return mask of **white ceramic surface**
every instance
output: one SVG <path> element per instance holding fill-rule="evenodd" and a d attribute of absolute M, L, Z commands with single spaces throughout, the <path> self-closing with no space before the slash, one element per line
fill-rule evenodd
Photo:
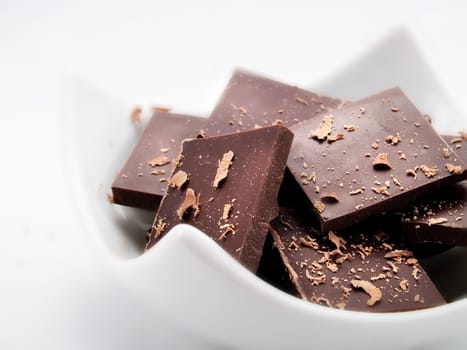
<path fill-rule="evenodd" d="M 247 271 L 198 230 L 180 224 L 148 253 L 141 255 L 144 243 L 142 233 L 151 223 L 152 213 L 112 205 L 106 200 L 115 172 L 123 162 L 141 127 L 130 123 L 128 117 L 130 106 L 84 80 L 77 73 L 64 80 L 64 89 L 66 157 L 73 184 L 73 195 L 90 232 L 119 279 L 143 301 L 147 308 L 145 312 L 156 320 L 166 314 L 183 328 L 191 331 L 213 347 L 252 349 L 261 347 L 283 348 L 295 343 L 304 346 L 310 343 L 329 346 L 333 348 L 344 345 L 347 349 L 360 348 L 415 349 L 462 348 L 467 342 L 462 332 L 467 316 L 467 300 L 461 297 L 467 293 L 467 250 L 461 248 L 442 254 L 431 262 L 428 268 L 437 273 L 435 279 L 449 286 L 443 291 L 457 300 L 446 306 L 422 311 L 390 314 L 370 314 L 335 310 L 311 304 L 285 294 L 268 285 Z M 416 103 L 420 109 L 432 114 L 435 126 L 444 132 L 454 133 L 467 127 L 467 119 L 449 99 L 415 46 L 407 31 L 398 29 L 327 81 L 316 85 L 317 90 L 336 96 L 358 98 L 393 85 L 400 85 Z M 438 266 L 450 267 L 451 280 L 446 283 L 445 272 L 440 273 Z"/>

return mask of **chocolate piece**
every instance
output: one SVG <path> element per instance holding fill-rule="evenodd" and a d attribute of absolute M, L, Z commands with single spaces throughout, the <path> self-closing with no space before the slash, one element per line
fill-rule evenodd
<path fill-rule="evenodd" d="M 287 165 L 297 182 L 308 197 L 308 202 L 320 219 L 320 228 L 322 232 L 343 228 L 384 212 L 389 212 L 404 208 L 415 199 L 423 196 L 445 185 L 451 184 L 467 177 L 464 165 L 453 152 L 447 158 L 443 149 L 447 147 L 445 143 L 399 88 L 393 88 L 355 103 L 330 114 L 324 114 L 292 126 L 295 137 Z M 323 192 L 334 193 L 337 200 L 328 200 L 322 197 Z M 329 137 L 342 132 L 344 137 L 334 142 L 329 142 Z M 452 164 L 456 171 L 448 170 L 445 164 Z"/>
<path fill-rule="evenodd" d="M 267 126 L 278 123 L 289 126 L 318 114 L 324 111 L 328 112 L 339 107 L 344 104 L 343 100 L 323 96 L 266 78 L 242 71 L 235 71 L 221 97 L 203 129 L 208 136 L 214 136 Z"/>
<path fill-rule="evenodd" d="M 280 207 L 280 217 L 271 223 L 271 232 L 275 243 L 271 246 L 265 246 L 265 250 L 271 249 L 278 250 L 286 270 L 298 296 L 306 300 L 331 307 L 349 310 L 377 312 L 386 312 L 405 311 L 426 308 L 445 304 L 444 300 L 414 256 L 401 242 L 390 238 L 389 232 L 384 232 L 371 225 L 335 233 L 331 230 L 326 234 L 320 234 L 309 220 L 308 216 L 293 209 Z"/>
<path fill-rule="evenodd" d="M 174 226 L 179 223 L 188 223 L 200 229 L 253 272 L 257 269 L 270 222 L 278 213 L 277 197 L 293 135 L 288 129 L 282 126 L 273 126 L 227 135 L 183 142 L 181 160 L 174 172 L 185 171 L 189 178 L 181 189 L 169 187 L 157 213 L 147 246 L 147 250 L 153 245 Z"/>
<path fill-rule="evenodd" d="M 467 181 L 462 182 L 445 188 L 426 198 L 411 205 L 411 209 L 402 213 L 402 231 L 408 242 L 419 243 L 431 242 L 452 245 L 467 246 Z M 454 148 L 464 163 L 467 163 L 467 139 L 451 136 L 442 136 L 452 148 Z M 452 150 L 447 148 L 446 155 L 452 154 Z"/>
<path fill-rule="evenodd" d="M 167 185 L 167 180 L 173 168 L 173 163 L 179 154 L 181 142 L 185 139 L 195 137 L 206 120 L 204 118 L 161 112 L 155 112 L 131 152 L 125 164 L 113 182 L 112 189 L 114 203 L 153 210 L 157 208 L 165 192 Z"/>

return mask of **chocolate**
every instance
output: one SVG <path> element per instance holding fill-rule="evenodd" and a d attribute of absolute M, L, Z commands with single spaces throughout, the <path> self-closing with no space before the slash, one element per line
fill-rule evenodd
<path fill-rule="evenodd" d="M 192 225 L 204 232 L 251 271 L 256 272 L 267 233 L 269 223 L 278 213 L 277 197 L 293 136 L 289 130 L 282 126 L 272 126 L 228 135 L 184 141 L 178 163 L 168 183 L 176 176 L 184 181 L 174 181 L 175 185 L 169 187 L 161 203 L 154 222 L 146 249 L 150 248 L 176 224 L 185 223 Z"/>
<path fill-rule="evenodd" d="M 410 207 L 410 209 L 402 213 L 402 231 L 407 241 L 415 243 L 423 243 L 430 242 L 450 245 L 467 246 L 467 180 L 463 182 L 450 186 L 439 191 L 425 199 L 414 203 Z M 452 148 L 454 148 L 464 163 L 467 163 L 467 142 L 465 138 L 453 136 L 442 136 Z M 445 152 L 447 156 L 452 150 L 447 148 Z"/>
<path fill-rule="evenodd" d="M 272 245 L 265 245 L 266 254 L 272 254 L 266 250 L 277 250 L 283 264 L 282 268 L 289 276 L 286 288 L 290 289 L 290 282 L 293 287 L 296 295 L 311 302 L 339 309 L 374 312 L 391 312 L 421 309 L 446 304 L 443 298 L 413 254 L 399 240 L 391 238 L 391 233 L 380 229 L 373 223 L 363 227 L 355 227 L 351 230 L 321 234 L 309 219 L 308 214 L 286 207 L 280 207 L 280 217 L 271 223 Z M 276 278 L 276 283 L 282 281 Z M 280 270 L 276 273 L 281 274 Z"/>
<path fill-rule="evenodd" d="M 457 182 L 467 177 L 465 167 L 454 152 L 445 155 L 446 144 L 399 88 L 394 88 L 356 102 L 347 107 L 317 116 L 292 126 L 295 138 L 287 164 L 295 180 L 307 196 L 309 205 L 319 218 L 321 231 L 326 232 L 347 227 L 379 214 L 402 209 L 414 200 L 427 195 L 443 186 Z"/>
<path fill-rule="evenodd" d="M 328 112 L 339 107 L 344 104 L 343 100 L 323 96 L 292 86 L 242 71 L 235 71 L 216 106 L 203 129 L 207 136 L 214 136 L 267 126 L 277 123 L 289 126 L 323 112 Z"/>
<path fill-rule="evenodd" d="M 198 117 L 162 112 L 155 112 L 135 145 L 122 169 L 118 173 L 112 185 L 113 201 L 117 204 L 153 210 L 157 209 L 167 186 L 167 180 L 173 168 L 174 161 L 179 154 L 181 142 L 185 139 L 195 137 L 207 119 Z"/>

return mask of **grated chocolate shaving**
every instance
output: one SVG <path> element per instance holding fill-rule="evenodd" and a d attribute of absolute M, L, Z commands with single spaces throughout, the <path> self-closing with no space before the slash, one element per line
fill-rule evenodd
<path fill-rule="evenodd" d="M 333 119 L 332 115 L 327 115 L 323 117 L 323 120 L 317 130 L 311 131 L 308 137 L 311 138 L 317 139 L 321 141 L 324 141 L 332 131 Z"/>
<path fill-rule="evenodd" d="M 196 194 L 194 190 L 190 188 L 188 188 L 185 194 L 185 198 L 183 202 L 177 210 L 177 214 L 180 220 L 182 220 L 185 215 L 186 215 L 188 211 L 193 211 L 195 217 L 199 214 L 200 208 L 200 204 L 199 200 L 200 194 L 196 195 Z"/>
<path fill-rule="evenodd" d="M 450 163 L 446 163 L 445 166 L 446 170 L 450 173 L 453 174 L 458 175 L 462 174 L 462 166 L 458 165 L 457 166 Z"/>
<path fill-rule="evenodd" d="M 114 204 L 114 199 L 112 194 L 108 193 L 107 192 L 106 197 L 109 203 Z"/>
<path fill-rule="evenodd" d="M 340 140 L 344 138 L 344 134 L 340 132 L 336 133 L 338 134 L 331 135 L 327 137 L 327 141 L 330 143 Z"/>
<path fill-rule="evenodd" d="M 423 172 L 426 177 L 430 178 L 435 176 L 436 174 L 437 176 L 437 169 L 435 168 L 429 168 L 428 166 L 424 165 L 420 165 L 419 169 Z"/>
<path fill-rule="evenodd" d="M 312 276 L 308 269 L 305 270 L 305 275 L 308 280 L 310 280 L 311 284 L 316 286 L 322 284 L 324 284 L 326 280 L 326 275 Z"/>
<path fill-rule="evenodd" d="M 443 148 L 443 157 L 445 158 L 449 158 L 451 155 L 451 150 L 450 152 L 449 148 Z"/>
<path fill-rule="evenodd" d="M 171 111 L 171 108 L 166 106 L 162 106 L 154 105 L 156 106 L 152 106 L 151 109 L 153 113 L 158 112 L 163 112 L 167 113 L 167 112 Z"/>
<path fill-rule="evenodd" d="M 222 219 L 225 221 L 229 219 L 232 209 L 232 204 L 228 203 L 224 204 Z"/>
<path fill-rule="evenodd" d="M 334 192 L 323 192 L 320 197 L 323 202 L 328 203 L 335 203 L 339 202 L 339 199 L 336 193 Z"/>
<path fill-rule="evenodd" d="M 376 169 L 382 169 L 380 170 L 387 169 L 391 169 L 391 167 L 390 163 L 388 159 L 387 153 L 379 153 L 376 157 L 373 162 L 373 167 Z"/>
<path fill-rule="evenodd" d="M 161 156 L 156 157 L 149 161 L 148 163 L 151 167 L 162 166 L 170 163 L 170 159 L 168 157 L 164 156 L 161 155 Z"/>
<path fill-rule="evenodd" d="M 450 221 L 446 218 L 442 217 L 438 218 L 429 218 L 428 223 L 429 226 L 438 224 L 442 224 L 447 222 Z"/>
<path fill-rule="evenodd" d="M 158 170 L 154 170 L 149 173 L 152 175 L 161 175 L 165 174 L 165 170 L 163 169 L 156 169 Z"/>
<path fill-rule="evenodd" d="M 313 238 L 309 236 L 305 237 L 300 237 L 299 241 L 301 245 L 314 249 L 319 249 L 319 245 L 317 241 Z"/>
<path fill-rule="evenodd" d="M 408 280 L 406 279 L 404 279 L 400 281 L 399 286 L 401 290 L 406 291 L 408 290 Z"/>
<path fill-rule="evenodd" d="M 181 189 L 181 188 L 188 180 L 188 175 L 185 171 L 179 170 L 170 178 L 167 185 L 173 188 Z"/>
<path fill-rule="evenodd" d="M 345 250 L 346 248 L 346 244 L 347 242 L 342 238 L 336 235 L 333 231 L 329 231 L 328 233 L 328 237 L 331 242 L 336 246 L 336 250 L 341 254 L 342 254 L 340 248 L 341 250 L 341 248 Z"/>
<path fill-rule="evenodd" d="M 304 99 L 300 97 L 296 97 L 296 101 L 305 105 L 308 105 L 308 102 Z"/>
<path fill-rule="evenodd" d="M 154 239 L 156 239 L 163 233 L 167 226 L 167 223 L 164 222 L 163 219 L 158 219 L 157 224 L 154 226 L 153 227 L 155 231 Z"/>
<path fill-rule="evenodd" d="M 364 190 L 361 188 L 354 190 L 350 192 L 349 191 L 349 195 L 356 195 L 364 193 Z"/>
<path fill-rule="evenodd" d="M 376 302 L 380 301 L 382 297 L 382 293 L 381 290 L 371 283 L 371 282 L 363 280 L 352 280 L 351 283 L 353 288 L 360 288 L 364 290 L 369 296 L 367 303 L 368 306 L 373 306 Z"/>
<path fill-rule="evenodd" d="M 390 193 L 388 191 L 386 186 L 382 186 L 378 187 L 372 187 L 372 191 L 378 194 L 382 194 L 386 196 L 390 196 Z"/>
<path fill-rule="evenodd" d="M 227 224 L 221 225 L 220 228 L 221 229 L 223 230 L 219 238 L 219 240 L 224 240 L 226 239 L 228 234 L 235 235 L 235 227 L 233 224 L 229 223 Z"/>
<path fill-rule="evenodd" d="M 452 138 L 450 141 L 451 144 L 459 143 L 462 142 L 463 138 L 461 137 L 454 137 L 456 138 Z"/>
<path fill-rule="evenodd" d="M 399 133 L 398 132 L 395 136 L 393 135 L 389 135 L 385 137 L 385 141 L 388 143 L 393 144 L 391 145 L 396 145 L 401 142 L 401 137 Z"/>
<path fill-rule="evenodd" d="M 141 122 L 141 117 L 142 109 L 139 107 L 135 107 L 132 111 L 130 115 L 130 119 L 133 124 L 137 124 Z"/>
<path fill-rule="evenodd" d="M 406 250 L 401 250 L 397 249 L 389 252 L 384 255 L 384 258 L 407 258 L 412 257 L 412 253 L 410 251 Z"/>
<path fill-rule="evenodd" d="M 323 202 L 316 200 L 313 202 L 313 206 L 317 209 L 319 213 L 322 213 L 325 209 L 326 206 L 325 205 Z"/>
<path fill-rule="evenodd" d="M 218 188 L 220 183 L 225 179 L 227 178 L 228 174 L 228 170 L 232 164 L 232 161 L 234 157 L 234 153 L 231 151 L 229 151 L 223 155 L 222 160 L 218 161 L 218 166 L 215 177 L 213 183 L 213 187 Z"/>

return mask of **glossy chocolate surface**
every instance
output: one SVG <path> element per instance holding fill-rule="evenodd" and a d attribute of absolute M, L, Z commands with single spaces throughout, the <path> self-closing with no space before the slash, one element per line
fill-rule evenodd
<path fill-rule="evenodd" d="M 180 151 L 181 142 L 185 139 L 195 137 L 206 120 L 205 118 L 162 112 L 156 112 L 148 123 L 132 150 L 124 166 L 118 173 L 112 185 L 113 201 L 117 204 L 156 210 L 165 192 L 167 185 L 167 179 L 172 171 L 174 162 Z M 159 157 L 160 162 L 153 162 L 151 167 L 151 161 Z"/>
<path fill-rule="evenodd" d="M 467 180 L 440 190 L 423 200 L 415 202 L 411 205 L 409 210 L 403 212 L 402 217 L 402 231 L 406 239 L 411 242 L 419 243 L 430 242 L 461 246 L 467 246 Z M 467 161 L 467 142 L 464 138 L 455 136 L 442 136 L 457 153 L 466 164 Z"/>
<path fill-rule="evenodd" d="M 309 205 L 319 218 L 321 231 L 325 233 L 329 230 L 344 228 L 385 212 L 390 212 L 402 209 L 415 200 L 425 196 L 442 187 L 466 178 L 467 173 L 464 165 L 452 151 L 448 156 L 445 152 L 447 145 L 399 88 L 393 88 L 362 100 L 342 109 L 323 114 L 292 126 L 295 137 L 287 165 L 296 181 L 307 196 Z"/>
<path fill-rule="evenodd" d="M 213 136 L 272 125 L 279 122 L 286 126 L 292 125 L 300 121 L 308 119 L 324 111 L 330 111 L 339 107 L 344 104 L 344 100 L 323 96 L 292 86 L 243 71 L 235 71 L 216 106 L 203 129 L 207 136 Z"/>
<path fill-rule="evenodd" d="M 293 136 L 289 130 L 282 126 L 272 126 L 239 133 L 184 142 L 180 160 L 169 182 L 175 184 L 169 187 L 155 218 L 147 248 L 151 247 L 175 225 L 181 223 L 191 224 L 201 230 L 252 271 L 256 272 L 262 252 L 270 221 L 278 215 L 277 197 Z M 173 178 L 182 180 L 173 182 Z"/>
<path fill-rule="evenodd" d="M 277 271 L 278 275 L 289 276 L 288 281 L 276 278 L 275 283 L 286 283 L 286 290 L 294 289 L 296 295 L 311 302 L 339 309 L 373 312 L 384 312 L 407 311 L 442 305 L 446 302 L 410 250 L 405 247 L 401 241 L 390 237 L 390 232 L 384 231 L 376 224 L 355 227 L 351 230 L 321 234 L 317 231 L 307 215 L 291 208 L 281 207 L 279 218 L 272 222 L 271 233 L 274 240 L 272 244 L 265 246 L 265 250 L 277 250 L 283 263 L 282 271 Z"/>

